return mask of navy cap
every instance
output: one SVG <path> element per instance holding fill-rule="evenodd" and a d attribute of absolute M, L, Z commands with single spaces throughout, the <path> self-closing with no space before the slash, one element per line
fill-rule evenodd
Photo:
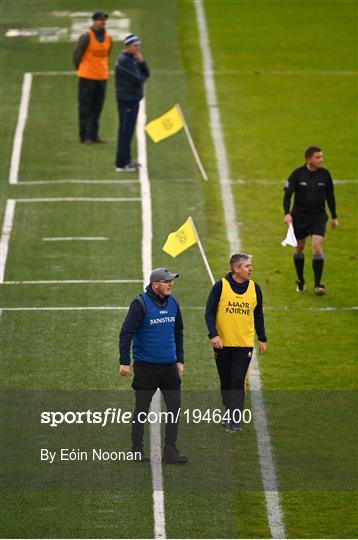
<path fill-rule="evenodd" d="M 92 16 L 92 20 L 98 20 L 107 19 L 109 15 L 103 12 L 97 11 L 99 12 L 94 12 Z"/>

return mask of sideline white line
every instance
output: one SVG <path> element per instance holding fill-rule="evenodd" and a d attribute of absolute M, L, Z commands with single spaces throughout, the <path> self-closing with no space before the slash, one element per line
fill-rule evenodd
<path fill-rule="evenodd" d="M 209 108 L 211 135 L 213 141 L 219 175 L 224 217 L 225 221 L 227 237 L 231 253 L 236 253 L 240 251 L 240 241 L 236 217 L 234 202 L 231 188 L 228 161 L 221 123 L 220 111 L 218 105 L 215 82 L 212 73 L 212 60 L 209 42 L 208 30 L 206 23 L 205 14 L 201 0 L 194 0 L 194 4 L 196 11 L 197 23 L 199 31 L 200 44 L 205 74 L 204 78 L 208 108 Z"/>
<path fill-rule="evenodd" d="M 25 73 L 23 80 L 22 91 L 20 104 L 17 123 L 13 144 L 10 168 L 9 179 L 9 184 L 16 184 L 18 180 L 18 176 L 19 170 L 23 136 L 27 118 L 32 82 L 32 73 Z"/>
<path fill-rule="evenodd" d="M 78 179 L 63 179 L 59 180 L 42 180 L 20 181 L 16 183 L 21 186 L 30 185 L 47 185 L 70 184 L 112 184 L 116 185 L 125 184 L 139 184 L 139 180 L 132 180 L 126 179 L 120 180 L 106 180 L 108 179 L 100 180 Z"/>
<path fill-rule="evenodd" d="M 52 198 L 51 197 L 47 198 L 17 198 L 15 202 L 24 203 L 31 203 L 54 202 L 140 202 L 140 198 L 131 197 L 127 198 L 110 198 L 102 197 L 104 198 L 96 197 L 56 197 Z"/>
<path fill-rule="evenodd" d="M 146 137 L 144 129 L 146 122 L 145 100 L 143 99 L 140 104 L 136 131 L 138 152 L 138 160 L 142 165 L 139 172 L 139 176 L 141 189 L 142 211 L 142 253 L 143 285 L 147 286 L 152 268 L 152 217 L 151 192 L 148 171 Z M 160 423 L 150 424 L 150 449 L 153 497 L 154 539 L 166 539 L 164 496 L 161 457 L 161 442 Z M 158 389 L 152 400 L 151 411 L 160 412 L 160 393 Z"/>
<path fill-rule="evenodd" d="M 279 186 L 284 184 L 288 180 L 286 179 L 271 180 L 267 179 L 238 179 L 229 181 L 232 185 L 241 184 L 239 185 L 250 184 L 276 185 Z M 354 184 L 358 183 L 358 179 L 334 179 L 333 181 L 334 185 L 341 184 Z"/>
<path fill-rule="evenodd" d="M 42 311 L 123 311 L 128 310 L 128 306 L 121 307 L 111 306 L 84 306 L 80 307 L 60 306 L 54 307 L 4 307 L 0 309 L 5 312 L 24 312 L 29 311 L 33 312 L 37 311 L 41 312 Z"/>
<path fill-rule="evenodd" d="M 111 284 L 134 283 L 142 283 L 142 280 L 138 279 L 111 279 L 107 280 L 42 280 L 6 281 L 3 282 L 4 285 L 33 285 L 70 284 Z"/>
<path fill-rule="evenodd" d="M 110 239 L 107 237 L 46 237 L 42 238 L 42 241 L 50 242 L 65 241 L 107 241 Z"/>
<path fill-rule="evenodd" d="M 212 62 L 207 25 L 202 0 L 194 0 L 200 39 L 200 43 L 203 60 L 204 78 L 210 117 L 211 132 L 214 145 L 219 173 L 222 199 L 224 211 L 226 230 L 231 253 L 239 251 L 240 246 L 237 221 L 236 220 L 234 202 L 231 186 L 227 181 L 229 177 L 229 168 L 221 124 L 214 77 L 210 71 L 212 71 Z M 259 365 L 254 356 L 252 363 L 253 364 L 250 375 L 250 388 L 253 387 L 257 390 L 252 394 L 252 401 L 253 415 L 256 420 L 255 424 L 262 479 L 265 492 L 265 497 L 270 531 L 273 538 L 285 538 L 285 532 L 277 480 L 266 416 L 261 385 Z"/>
<path fill-rule="evenodd" d="M 238 69 L 232 70 L 221 70 L 219 69 L 215 70 L 211 69 L 205 69 L 201 72 L 205 75 L 234 75 L 238 74 L 247 75 L 280 75 L 284 76 L 299 75 L 306 75 L 311 76 L 313 75 L 328 76 L 332 75 L 337 76 L 345 75 L 350 76 L 357 74 L 357 70 L 277 70 L 267 70 L 258 68 L 250 70 L 242 70 Z M 31 74 L 38 76 L 60 76 L 64 75 L 73 76 L 77 75 L 75 71 L 35 71 Z M 151 73 L 161 75 L 184 75 L 183 70 L 173 69 L 154 69 Z M 192 70 L 191 73 L 197 73 L 197 70 Z M 110 75 L 113 75 L 114 71 L 109 71 Z"/>
<path fill-rule="evenodd" d="M 5 271 L 8 252 L 8 247 L 11 234 L 16 203 L 14 199 L 8 199 L 6 205 L 1 239 L 0 242 L 0 283 L 4 282 Z"/>
<path fill-rule="evenodd" d="M 75 311 L 87 310 L 96 311 L 107 310 L 111 311 L 128 310 L 129 306 L 50 306 L 52 307 L 42 306 L 36 307 L 31 306 L 27 307 L 1 307 L 2 311 Z M 338 307 L 306 308 L 307 311 L 324 311 L 328 312 L 343 311 L 358 311 L 358 306 L 348 306 L 346 307 Z M 186 306 L 181 306 L 182 310 L 198 311 L 203 312 L 206 307 Z M 282 307 L 274 311 L 296 311 L 293 309 Z M 12 284 L 21 284 L 26 282 L 4 282 L 3 285 Z M 142 283 L 142 280 L 132 280 L 136 283 Z M 299 311 L 305 311 L 303 309 Z"/>

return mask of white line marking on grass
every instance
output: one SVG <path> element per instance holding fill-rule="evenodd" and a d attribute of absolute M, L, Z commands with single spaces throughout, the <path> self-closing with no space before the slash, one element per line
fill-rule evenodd
<path fill-rule="evenodd" d="M 103 198 L 97 197 L 55 197 L 53 198 L 49 197 L 47 198 L 17 198 L 15 202 L 24 203 L 31 203 L 54 202 L 139 202 L 142 200 L 139 198 L 132 197 L 126 198 L 118 198 L 112 197 L 114 198 L 104 197 Z"/>
<path fill-rule="evenodd" d="M 47 242 L 68 241 L 107 241 L 110 239 L 107 237 L 46 237 L 42 238 L 42 240 Z"/>
<path fill-rule="evenodd" d="M 349 76 L 358 74 L 356 70 L 313 70 L 267 70 L 258 68 L 255 70 L 242 70 L 238 69 L 224 70 L 208 70 L 208 74 L 225 75 L 269 75 L 290 76 L 295 75 L 293 76 L 302 75 L 313 76 L 317 75 L 322 76 L 336 76 L 347 75 Z"/>
<path fill-rule="evenodd" d="M 280 502 L 280 496 L 271 446 L 270 437 L 263 395 L 259 366 L 256 356 L 256 350 L 254 350 L 250 372 L 250 392 L 252 403 L 254 423 L 257 436 L 258 449 L 262 479 L 264 488 L 268 518 L 271 534 L 273 538 L 285 538 L 285 532 L 283 524 L 283 514 Z"/>
<path fill-rule="evenodd" d="M 18 180 L 21 152 L 23 139 L 23 135 L 27 118 L 32 82 L 32 73 L 25 73 L 23 80 L 22 91 L 20 104 L 17 123 L 13 144 L 10 168 L 9 179 L 10 184 L 16 184 Z"/>
<path fill-rule="evenodd" d="M 128 310 L 128 306 L 67 306 L 43 307 L 6 307 L 0 308 L 4 311 L 74 311 L 89 310 L 94 311 L 98 310 L 119 311 Z M 341 311 L 354 311 L 358 310 L 358 306 L 348 306 L 346 307 L 333 307 L 311 308 L 305 308 L 309 311 L 324 311 L 328 312 Z M 185 310 L 202 311 L 206 308 L 204 307 L 181 306 L 181 309 Z M 4 282 L 3 285 L 11 284 L 24 283 L 26 282 Z M 281 308 L 276 311 L 290 311 L 288 310 L 297 311 L 297 310 L 286 308 L 288 309 Z M 133 280 L 133 282 L 142 283 L 142 280 Z"/>
<path fill-rule="evenodd" d="M 42 180 L 20 181 L 16 183 L 19 185 L 45 185 L 68 184 L 112 184 L 116 185 L 121 184 L 139 184 L 139 180 L 128 179 L 118 180 L 100 180 L 78 179 L 64 179 L 60 180 Z"/>
<path fill-rule="evenodd" d="M 141 101 L 138 117 L 136 134 L 137 136 L 138 160 L 142 165 L 139 171 L 139 175 L 141 188 L 142 212 L 142 252 L 143 282 L 144 286 L 148 285 L 150 273 L 152 269 L 152 217 L 151 194 L 148 170 L 147 158 L 146 137 L 144 129 L 146 122 L 145 99 Z M 155 424 L 150 424 L 150 448 L 153 495 L 154 538 L 166 539 L 163 481 L 161 458 L 161 442 L 160 423 Z M 160 411 L 160 393 L 158 389 L 152 399 L 151 410 L 158 412 Z"/>
<path fill-rule="evenodd" d="M 73 76 L 77 75 L 76 71 L 67 71 L 64 70 L 60 71 L 35 71 L 31 73 L 35 76 L 61 76 L 66 75 L 70 76 L 73 75 Z"/>
<path fill-rule="evenodd" d="M 5 271 L 8 252 L 8 248 L 13 224 L 13 221 L 16 203 L 15 199 L 8 199 L 6 205 L 3 225 L 1 238 L 0 243 L 0 283 L 4 282 Z"/>
<path fill-rule="evenodd" d="M 128 306 L 93 306 L 83 306 L 79 307 L 69 306 L 57 306 L 55 307 L 3 307 L 2 310 L 6 312 L 24 312 L 28 311 L 33 312 L 40 311 L 123 311 L 128 310 Z"/>
<path fill-rule="evenodd" d="M 303 311 L 325 311 L 329 312 L 334 311 L 353 311 L 358 309 L 358 306 L 329 306 L 315 307 L 311 306 L 305 307 L 299 307 L 283 306 L 271 307 L 269 306 L 264 308 L 264 311 L 296 311 L 294 312 Z"/>
<path fill-rule="evenodd" d="M 210 117 L 211 132 L 215 150 L 219 173 L 227 236 L 231 253 L 239 251 L 240 246 L 238 228 L 235 213 L 234 201 L 229 178 L 229 167 L 221 125 L 219 109 L 216 94 L 215 80 L 211 72 L 213 63 L 210 49 L 209 38 L 204 9 L 201 0 L 194 0 L 200 40 L 200 44 L 203 60 L 204 78 Z M 272 455 L 271 443 L 268 429 L 256 429 L 256 433 L 260 458 L 261 473 L 263 482 L 270 531 L 273 538 L 285 538 L 285 531 L 283 523 L 283 517 L 277 485 L 275 466 Z M 253 367 L 250 377 L 250 382 L 257 389 L 253 398 L 253 415 L 256 419 L 257 426 L 267 426 L 267 422 L 262 393 L 259 366 L 254 356 L 252 363 Z M 269 485 L 274 487 L 272 494 L 272 488 L 267 491 Z"/>
<path fill-rule="evenodd" d="M 339 76 L 343 75 L 350 76 L 357 74 L 357 70 L 276 70 L 267 70 L 258 68 L 251 70 L 242 70 L 238 69 L 224 70 L 213 70 L 211 67 L 203 70 L 204 75 L 234 75 L 238 74 L 247 75 L 280 75 L 284 76 L 299 75 L 306 75 L 310 76 L 314 75 L 327 76 Z M 38 76 L 60 76 L 64 75 L 71 76 L 76 76 L 76 71 L 35 71 L 31 75 Z M 179 75 L 183 76 L 183 70 L 173 69 L 154 69 L 151 73 L 161 75 Z M 110 76 L 114 74 L 114 71 L 109 71 Z M 197 70 L 192 70 L 192 73 L 197 73 Z"/>
<path fill-rule="evenodd" d="M 240 242 L 233 197 L 230 183 L 228 159 L 221 125 L 221 121 L 217 98 L 215 82 L 212 72 L 212 60 L 209 42 L 208 30 L 206 23 L 205 14 L 201 0 L 194 0 L 194 4 L 196 11 L 197 23 L 199 31 L 200 45 L 202 54 L 204 71 L 205 73 L 204 79 L 209 110 L 211 134 L 214 146 L 219 175 L 223 208 L 227 237 L 231 252 L 240 252 Z"/>
<path fill-rule="evenodd" d="M 142 280 L 138 279 L 111 279 L 107 280 L 39 280 L 7 281 L 2 282 L 5 285 L 33 285 L 69 284 L 114 284 L 137 283 L 142 283 Z"/>
<path fill-rule="evenodd" d="M 284 184 L 286 181 L 286 179 L 281 180 L 257 179 L 239 179 L 235 180 L 227 181 L 234 185 L 239 184 L 241 185 L 246 184 L 256 184 L 271 185 L 275 185 L 279 186 Z M 334 185 L 339 184 L 354 184 L 358 183 L 358 179 L 335 179 L 333 181 Z"/>

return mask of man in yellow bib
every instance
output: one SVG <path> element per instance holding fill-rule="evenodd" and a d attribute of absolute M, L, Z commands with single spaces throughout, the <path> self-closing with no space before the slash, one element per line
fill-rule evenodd
<path fill-rule="evenodd" d="M 262 298 L 262 293 L 259 285 L 250 279 L 253 268 L 251 254 L 233 254 L 230 260 L 230 272 L 223 278 L 215 283 L 209 295 L 206 307 L 205 317 L 211 341 L 214 351 L 215 359 L 221 385 L 221 395 L 226 411 L 222 425 L 227 428 L 227 431 L 233 433 L 241 431 L 240 422 L 244 407 L 246 378 L 253 351 L 255 330 L 258 337 L 259 345 L 258 349 L 260 354 L 265 352 L 267 339 L 265 333 Z"/>
<path fill-rule="evenodd" d="M 106 142 L 99 135 L 99 120 L 105 97 L 106 85 L 109 75 L 108 60 L 112 45 L 112 41 L 105 28 L 108 15 L 102 12 L 95 12 L 92 16 L 93 25 L 83 34 L 80 37 L 73 55 L 73 59 L 79 80 L 78 89 L 79 117 L 79 129 L 80 141 L 86 145 Z"/>

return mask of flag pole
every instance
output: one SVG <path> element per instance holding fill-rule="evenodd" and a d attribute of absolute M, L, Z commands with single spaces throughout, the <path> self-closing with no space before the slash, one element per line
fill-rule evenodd
<path fill-rule="evenodd" d="M 195 146 L 190 132 L 187 124 L 181 107 L 180 104 L 176 104 L 181 115 L 184 127 L 185 132 L 187 136 L 188 141 L 192 151 L 197 163 L 199 169 L 204 180 L 207 181 L 208 179 L 206 172 L 203 166 Z"/>
<path fill-rule="evenodd" d="M 188 219 L 189 219 L 193 229 L 199 249 L 200 252 L 204 261 L 205 266 L 208 272 L 210 279 L 212 283 L 212 284 L 216 283 L 210 267 L 204 250 L 202 245 L 197 231 L 193 220 L 191 216 L 190 215 Z"/>

